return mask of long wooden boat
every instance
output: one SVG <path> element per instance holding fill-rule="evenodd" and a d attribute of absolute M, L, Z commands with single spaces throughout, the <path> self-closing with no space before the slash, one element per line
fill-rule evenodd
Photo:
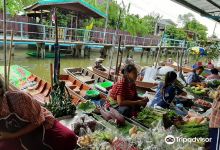
<path fill-rule="evenodd" d="M 43 80 L 39 77 L 33 74 L 22 67 L 17 65 L 12 65 L 10 70 L 9 87 L 10 90 L 19 90 L 24 91 L 32 95 L 34 99 L 38 101 L 40 104 L 44 104 L 44 103 L 49 101 L 49 97 L 51 90 L 51 84 Z M 3 67 L 1 65 L 0 70 L 0 74 L 2 74 L 2 69 Z M 2 79 L 4 80 L 3 76 Z"/>
<path fill-rule="evenodd" d="M 93 88 L 88 85 L 87 84 L 82 82 L 78 79 L 75 77 L 68 75 L 60 75 L 59 77 L 59 81 L 64 81 L 67 88 L 70 93 L 70 95 L 76 96 L 79 100 L 78 102 L 83 101 L 87 100 L 86 99 L 85 96 L 86 98 L 86 91 L 91 90 L 93 90 Z M 100 92 L 100 99 L 105 100 L 107 100 L 107 96 L 104 94 Z"/>
<path fill-rule="evenodd" d="M 98 75 L 87 69 L 83 68 L 64 68 L 64 72 L 71 76 L 72 76 L 76 78 L 84 83 L 85 83 L 91 87 L 91 88 L 95 88 L 102 92 L 106 94 L 108 94 L 108 92 L 113 84 L 113 83 L 105 78 L 102 77 Z M 101 86 L 104 84 L 109 84 L 106 86 Z"/>
<path fill-rule="evenodd" d="M 115 80 L 113 73 L 114 75 L 114 72 L 110 72 L 110 76 L 108 73 L 108 69 L 107 71 L 102 71 L 97 69 L 93 67 L 88 67 L 89 70 L 104 78 L 109 79 L 112 81 L 114 81 L 114 78 Z M 147 89 L 155 87 L 159 84 L 155 83 L 147 82 L 140 81 L 140 79 L 137 79 L 136 83 L 135 81 L 137 88 L 143 89 Z M 119 77 L 121 77 L 120 75 Z"/>
<path fill-rule="evenodd" d="M 177 71 L 179 71 L 180 68 L 179 68 L 177 63 L 175 62 L 171 63 L 173 64 L 167 63 L 166 62 L 166 66 L 169 66 L 173 68 Z M 191 67 L 187 66 L 183 66 L 182 69 L 183 72 L 186 73 L 192 72 L 193 70 Z"/>

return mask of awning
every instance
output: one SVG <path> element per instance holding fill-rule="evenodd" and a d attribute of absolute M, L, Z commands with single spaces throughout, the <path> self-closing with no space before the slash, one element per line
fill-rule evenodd
<path fill-rule="evenodd" d="M 69 10 L 85 15 L 89 17 L 99 18 L 103 18 L 107 17 L 107 15 L 96 8 L 83 0 L 40 0 L 40 1 L 32 5 L 25 8 L 25 11 L 32 11 L 47 10 L 56 7 L 64 9 Z"/>
<path fill-rule="evenodd" d="M 218 22 L 220 22 L 220 0 L 171 0 L 173 1 L 192 10 L 198 13 L 200 13 L 200 15 L 214 20 Z"/>

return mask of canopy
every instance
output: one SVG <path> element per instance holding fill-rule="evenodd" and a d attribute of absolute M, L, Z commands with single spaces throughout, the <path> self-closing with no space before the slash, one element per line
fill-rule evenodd
<path fill-rule="evenodd" d="M 36 3 L 32 5 L 25 8 L 26 11 L 32 11 L 47 10 L 56 7 L 64 9 L 69 10 L 76 12 L 80 14 L 83 14 L 89 17 L 99 18 L 103 18 L 107 17 L 107 15 L 91 5 L 83 0 L 41 0 Z"/>
<path fill-rule="evenodd" d="M 202 16 L 215 20 L 215 21 L 220 22 L 220 0 L 171 0 L 173 1 L 192 10 L 196 12 L 201 14 Z"/>

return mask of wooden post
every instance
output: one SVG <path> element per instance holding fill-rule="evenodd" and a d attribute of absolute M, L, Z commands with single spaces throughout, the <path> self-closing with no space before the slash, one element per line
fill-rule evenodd
<path fill-rule="evenodd" d="M 120 51 L 121 43 L 121 36 L 119 36 L 119 43 L 117 56 L 116 61 L 116 66 L 115 75 L 117 76 L 119 71 L 118 64 L 118 59 Z"/>
<path fill-rule="evenodd" d="M 4 54 L 4 71 L 5 85 L 5 90 L 9 89 L 8 88 L 7 79 L 8 78 L 7 75 L 7 45 L 6 41 L 7 43 L 6 39 L 7 41 L 6 36 L 7 31 L 6 22 L 6 0 L 3 0 L 3 33 L 4 31 L 3 38 L 4 36 L 3 40 L 4 38 L 3 42 Z"/>
<path fill-rule="evenodd" d="M 23 23 L 19 24 L 21 25 L 20 28 L 21 32 L 20 30 L 21 34 L 20 32 L 21 36 L 21 39 L 23 39 Z"/>
<path fill-rule="evenodd" d="M 161 52 L 161 48 L 163 43 L 164 32 L 163 34 L 160 42 L 159 50 L 158 50 L 156 59 L 155 68 L 156 68 L 158 64 L 159 58 Z"/>
<path fill-rule="evenodd" d="M 9 55 L 8 68 L 8 77 L 7 81 L 8 83 L 7 84 L 9 85 L 10 72 L 11 60 L 12 56 L 13 42 L 13 38 L 14 34 L 12 30 L 11 33 L 11 40 L 10 44 Z M 9 86 L 8 89 L 9 91 Z"/>

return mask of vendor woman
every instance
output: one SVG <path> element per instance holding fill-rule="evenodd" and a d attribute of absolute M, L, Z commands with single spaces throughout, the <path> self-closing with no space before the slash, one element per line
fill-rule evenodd
<path fill-rule="evenodd" d="M 140 107 L 145 107 L 148 101 L 148 98 L 142 98 L 138 97 L 136 87 L 135 82 L 137 78 L 137 70 L 135 66 L 131 64 L 127 65 L 126 65 L 122 71 L 123 75 L 123 78 L 113 85 L 113 87 L 110 93 L 110 96 L 113 100 L 117 101 L 118 106 L 117 110 L 122 114 L 128 117 L 132 117 L 132 113 L 137 112 Z"/>
<path fill-rule="evenodd" d="M 156 108 L 156 107 L 160 108 L 169 109 L 176 95 L 180 95 L 185 96 L 187 95 L 187 93 L 183 91 L 180 87 L 176 86 L 175 81 L 176 83 L 177 78 L 177 74 L 173 71 L 169 71 L 171 72 L 167 72 L 167 74 L 165 76 L 165 81 L 160 83 L 158 86 L 155 97 L 154 98 L 150 103 L 149 101 L 149 106 L 152 107 Z M 174 107 L 179 115 L 185 115 L 188 113 L 184 110 L 180 110 L 179 108 L 175 107 Z"/>
<path fill-rule="evenodd" d="M 202 66 L 195 66 L 195 67 L 192 72 L 188 75 L 187 79 L 187 83 L 191 85 L 195 84 L 202 81 L 201 80 L 201 79 L 199 75 L 202 74 L 203 70 L 204 72 L 204 67 Z"/>
<path fill-rule="evenodd" d="M 74 132 L 70 130 L 57 121 L 52 115 L 49 111 L 39 105 L 30 95 L 20 91 L 16 91 L 4 92 L 3 82 L 0 78 L 0 150 L 22 150 L 26 149 L 31 150 L 62 150 L 60 149 L 68 150 L 72 150 L 76 147 L 77 138 L 74 133 Z"/>

